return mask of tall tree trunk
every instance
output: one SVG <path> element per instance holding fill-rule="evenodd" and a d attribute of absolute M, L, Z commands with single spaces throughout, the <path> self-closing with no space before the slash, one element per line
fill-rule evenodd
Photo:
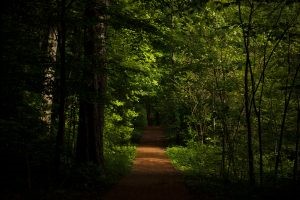
<path fill-rule="evenodd" d="M 227 114 L 226 116 L 227 110 L 227 100 L 225 92 L 223 88 L 222 90 L 216 92 L 219 98 L 219 99 L 223 106 L 222 110 L 218 110 L 218 119 L 219 117 L 222 125 L 222 151 L 221 166 L 220 175 L 223 177 L 225 184 L 228 180 L 228 175 L 230 171 L 231 160 L 232 162 L 233 160 L 233 149 L 231 144 L 230 143 L 230 138 L 228 125 L 227 120 Z M 222 66 L 221 72 L 222 70 L 221 77 L 217 74 L 217 70 L 215 68 L 213 71 L 215 79 L 214 83 L 216 87 L 217 88 L 221 88 L 219 84 L 219 78 L 222 78 L 225 83 L 226 79 L 226 76 L 223 68 Z M 215 97 L 213 97 L 213 104 L 215 100 Z M 215 95 L 215 92 L 213 92 L 213 95 Z M 221 54 L 222 56 L 222 51 Z"/>
<path fill-rule="evenodd" d="M 106 89 L 106 50 L 105 46 L 106 38 L 106 31 L 107 27 L 105 10 L 108 5 L 108 0 L 92 0 L 86 2 L 85 14 L 85 34 L 84 39 L 85 61 L 85 66 L 84 73 L 89 75 L 85 78 L 83 87 L 85 90 L 85 94 L 82 94 L 80 98 L 79 125 L 76 154 L 77 163 L 84 163 L 91 162 L 99 166 L 103 166 L 104 161 L 103 154 L 103 140 L 104 118 L 105 95 Z"/>
<path fill-rule="evenodd" d="M 299 152 L 299 148 L 300 132 L 300 98 L 298 95 L 297 104 L 297 122 L 296 137 L 295 154 L 294 165 L 294 169 L 293 178 L 296 182 L 298 179 L 299 174 L 298 169 Z"/>
<path fill-rule="evenodd" d="M 50 63 L 51 63 L 46 75 L 48 79 L 49 91 L 50 95 L 48 96 L 50 97 L 49 106 L 51 110 L 50 113 L 50 129 L 49 131 L 51 135 L 55 135 L 57 128 L 58 110 L 59 100 L 59 96 L 58 92 L 59 86 L 57 76 L 58 78 L 58 72 L 56 69 L 55 65 L 58 65 L 56 60 L 59 60 L 58 51 L 58 32 L 57 27 L 50 27 L 49 34 L 48 42 L 49 44 L 49 49 Z"/>
<path fill-rule="evenodd" d="M 261 90 L 258 99 L 258 104 L 257 106 L 256 98 L 256 94 L 257 90 L 256 83 L 254 78 L 254 74 L 252 69 L 250 66 L 250 74 L 252 86 L 251 88 L 252 92 L 252 98 L 250 104 L 251 104 L 250 107 L 253 105 L 255 116 L 256 114 L 257 122 L 257 128 L 259 151 L 259 173 L 260 183 L 262 186 L 263 182 L 263 158 L 262 131 L 262 122 L 261 109 L 262 99 L 264 88 L 265 71 L 264 69 L 266 69 L 266 57 L 264 53 L 264 63 L 262 72 L 261 73 L 261 79 L 258 83 L 258 85 L 261 84 Z"/>
<path fill-rule="evenodd" d="M 300 64 L 298 65 L 291 83 L 290 86 L 288 86 L 288 82 L 290 73 L 288 74 L 285 91 L 285 100 L 284 105 L 283 114 L 281 122 L 280 131 L 277 148 L 277 153 L 275 163 L 275 170 L 274 168 L 275 178 L 279 177 L 278 176 L 279 165 L 281 162 L 281 151 L 283 140 L 283 136 L 285 128 L 285 124 L 288 110 L 291 97 L 295 86 L 295 82 L 299 71 L 300 69 Z M 289 87 L 290 88 L 290 89 L 288 92 Z"/>
<path fill-rule="evenodd" d="M 249 69 L 250 65 L 249 52 L 247 52 L 247 58 L 244 76 L 244 89 L 245 107 L 246 122 L 247 128 L 247 135 L 248 153 L 248 160 L 249 172 L 249 176 L 250 184 L 254 184 L 255 181 L 254 176 L 254 165 L 253 161 L 252 138 L 252 133 L 251 114 L 249 98 L 249 85 L 248 87 L 249 79 L 248 81 Z"/>
<path fill-rule="evenodd" d="M 252 137 L 253 137 L 252 133 L 251 112 L 251 104 L 249 92 L 249 75 L 251 68 L 250 52 L 249 48 L 250 44 L 250 33 L 252 20 L 252 16 L 254 11 L 254 7 L 253 2 L 249 1 L 250 11 L 248 18 L 247 26 L 248 27 L 243 27 L 243 34 L 244 44 L 246 55 L 246 62 L 244 74 L 244 90 L 245 110 L 246 124 L 247 130 L 247 134 L 248 156 L 248 172 L 250 185 L 254 185 L 255 183 L 254 166 Z M 241 10 L 241 3 L 239 0 L 238 8 L 239 6 L 239 11 L 240 23 L 244 26 L 244 22 L 243 22 Z"/>
<path fill-rule="evenodd" d="M 59 170 L 61 165 L 63 152 L 64 148 L 65 125 L 65 109 L 66 87 L 66 80 L 65 51 L 66 37 L 66 33 L 65 14 L 66 10 L 65 6 L 66 2 L 65 0 L 61 0 L 59 6 L 60 4 L 60 23 L 59 36 L 58 43 L 59 41 L 60 69 L 60 76 L 59 95 L 59 99 L 58 120 L 58 130 L 56 140 L 56 150 L 55 161 L 57 170 Z"/>

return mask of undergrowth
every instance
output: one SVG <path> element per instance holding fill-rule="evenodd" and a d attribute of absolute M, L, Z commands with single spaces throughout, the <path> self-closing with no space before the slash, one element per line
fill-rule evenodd
<path fill-rule="evenodd" d="M 220 149 L 213 145 L 205 144 L 198 144 L 194 142 L 190 142 L 185 146 L 175 146 L 167 148 L 167 155 L 170 157 L 171 161 L 175 168 L 183 173 L 185 178 L 185 183 L 195 197 L 195 199 L 214 199 L 218 200 L 239 199 L 284 199 L 299 195 L 299 185 L 285 179 L 279 179 L 276 185 L 274 180 L 267 180 L 266 178 L 263 186 L 259 186 L 259 184 L 252 186 L 249 185 L 247 179 L 237 179 L 227 174 L 227 178 L 220 175 L 221 159 L 221 149 Z M 240 166 L 241 170 L 248 170 L 243 168 L 243 166 Z"/>
<path fill-rule="evenodd" d="M 121 177 L 125 175 L 130 172 L 134 158 L 135 158 L 136 147 L 134 146 L 117 146 L 112 149 L 108 150 L 105 151 L 105 156 L 106 164 L 105 169 L 106 167 L 106 172 L 105 183 L 108 184 L 112 184 L 116 182 Z"/>
<path fill-rule="evenodd" d="M 135 157 L 135 146 L 131 146 L 114 146 L 110 148 L 105 148 L 104 154 L 105 160 L 105 164 L 104 168 L 100 168 L 94 164 L 90 163 L 84 165 L 76 166 L 66 171 L 65 178 L 57 185 L 49 191 L 45 191 L 45 193 L 37 194 L 33 194 L 27 195 L 27 199 L 33 200 L 37 199 L 52 200 L 80 200 L 91 199 L 96 200 L 100 199 L 107 190 L 120 180 L 120 178 L 129 173 L 132 166 L 133 160 Z"/>

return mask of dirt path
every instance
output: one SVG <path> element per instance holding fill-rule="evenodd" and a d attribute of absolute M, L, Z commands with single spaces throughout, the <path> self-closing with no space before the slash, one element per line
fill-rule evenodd
<path fill-rule="evenodd" d="M 147 127 L 145 130 L 140 142 L 140 144 L 137 149 L 137 154 L 131 174 L 122 179 L 104 198 L 104 200 L 180 200 L 186 200 L 190 199 L 188 192 L 183 183 L 181 175 L 174 169 L 166 155 L 164 147 L 165 145 L 165 140 L 162 129 L 158 127 Z"/>

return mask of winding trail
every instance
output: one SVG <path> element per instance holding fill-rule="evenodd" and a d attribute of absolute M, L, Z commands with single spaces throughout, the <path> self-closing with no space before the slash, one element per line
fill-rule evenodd
<path fill-rule="evenodd" d="M 163 131 L 160 127 L 147 127 L 144 132 L 139 145 L 137 148 L 137 155 L 135 160 L 134 160 L 132 172 L 121 180 L 115 187 L 105 195 L 104 200 L 179 200 L 187 200 L 191 199 L 189 194 L 183 183 L 181 175 L 173 167 L 165 152 L 165 146 L 166 142 Z"/>

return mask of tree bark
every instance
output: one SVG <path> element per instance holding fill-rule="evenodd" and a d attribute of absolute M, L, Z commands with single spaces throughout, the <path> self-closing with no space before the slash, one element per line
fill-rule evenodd
<path fill-rule="evenodd" d="M 66 10 L 65 6 L 66 2 L 65 0 L 61 0 L 60 3 L 60 22 L 59 37 L 58 41 L 59 43 L 60 65 L 60 77 L 59 94 L 59 98 L 58 119 L 58 130 L 56 140 L 56 148 L 55 163 L 57 170 L 60 170 L 64 148 L 65 125 L 65 109 L 66 87 L 66 69 L 65 55 L 66 33 L 65 14 Z"/>
<path fill-rule="evenodd" d="M 254 166 L 252 137 L 253 137 L 252 133 L 251 112 L 251 102 L 249 96 L 249 75 L 251 68 L 250 52 L 249 48 L 250 44 L 250 32 L 251 28 L 252 18 L 254 7 L 253 3 L 249 1 L 250 7 L 250 12 L 248 18 L 247 27 L 244 27 L 243 28 L 243 34 L 244 44 L 246 55 L 245 59 L 246 59 L 245 69 L 244 74 L 244 87 L 245 113 L 247 132 L 248 157 L 248 168 L 249 181 L 250 185 L 254 185 L 255 183 Z M 244 23 L 242 18 L 241 7 L 241 3 L 240 0 L 238 5 L 240 21 L 242 25 L 243 26 L 244 26 Z"/>
<path fill-rule="evenodd" d="M 93 0 L 91 1 L 87 1 L 84 15 L 85 19 L 84 52 L 85 50 L 85 66 L 83 70 L 86 75 L 85 80 L 83 80 L 83 88 L 85 93 L 80 95 L 79 125 L 76 154 L 76 159 L 78 163 L 86 163 L 90 162 L 102 167 L 104 163 L 103 152 L 103 140 L 104 118 L 105 95 L 106 89 L 106 50 L 105 46 L 106 38 L 106 31 L 107 27 L 105 10 L 108 5 L 108 0 Z"/>
<path fill-rule="evenodd" d="M 299 148 L 300 132 L 300 99 L 299 99 L 300 97 L 298 97 L 297 102 L 297 121 L 296 138 L 295 152 L 294 169 L 293 178 L 296 182 L 298 179 L 298 174 L 299 176 L 298 168 L 299 152 Z"/>

